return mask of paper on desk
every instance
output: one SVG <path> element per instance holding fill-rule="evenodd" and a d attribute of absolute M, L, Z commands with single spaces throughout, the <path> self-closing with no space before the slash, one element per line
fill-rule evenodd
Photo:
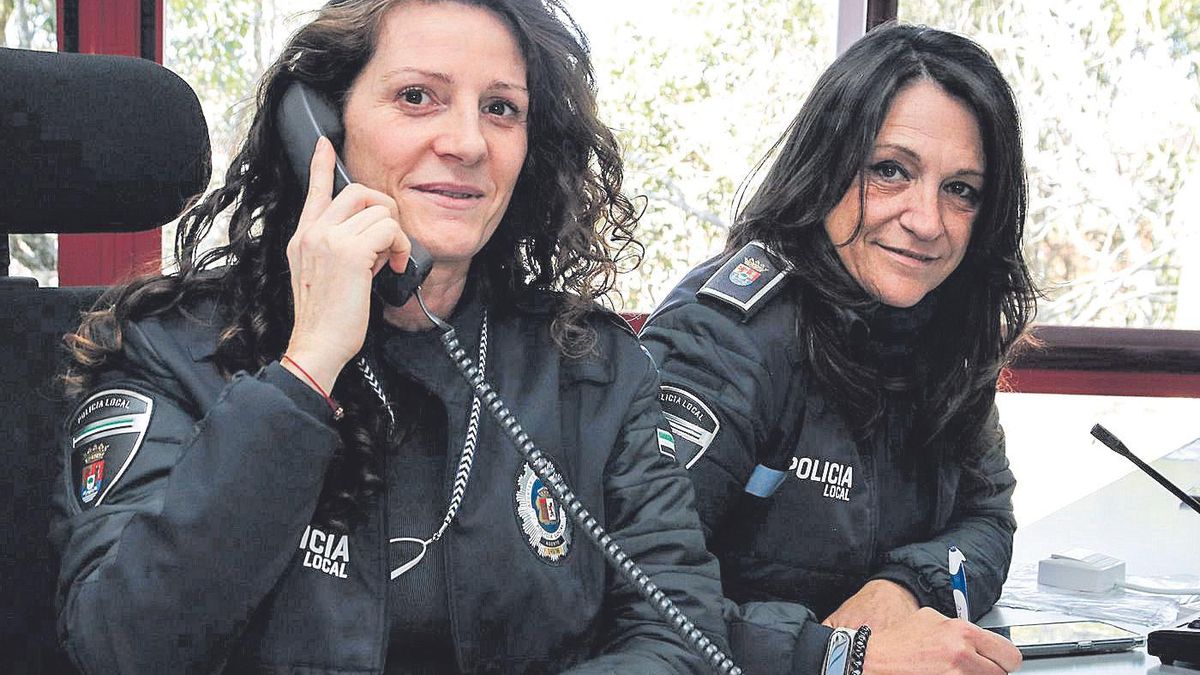
<path fill-rule="evenodd" d="M 1037 584 L 1037 564 L 1013 566 L 997 606 L 1042 611 L 1050 611 L 1088 618 L 1137 624 L 1149 628 L 1173 625 L 1183 616 L 1195 612 L 1186 605 L 1200 601 L 1200 597 L 1155 595 L 1121 589 L 1100 593 L 1076 592 Z M 1176 576 L 1169 578 L 1128 577 L 1128 582 L 1155 587 L 1194 587 L 1200 584 L 1200 578 L 1192 577 L 1188 579 Z"/>
<path fill-rule="evenodd" d="M 1200 438 L 1198 438 L 1165 456 L 1167 459 L 1178 460 L 1193 461 L 1200 460 Z"/>

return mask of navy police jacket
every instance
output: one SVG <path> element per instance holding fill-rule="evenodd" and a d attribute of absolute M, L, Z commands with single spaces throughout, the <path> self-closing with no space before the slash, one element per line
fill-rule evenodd
<path fill-rule="evenodd" d="M 923 489 L 924 516 L 910 503 L 882 503 L 877 491 L 878 478 L 891 469 L 881 443 L 857 443 L 847 423 L 810 374 L 795 339 L 799 313 L 786 285 L 800 282 L 785 275 L 782 262 L 755 242 L 735 254 L 716 257 L 690 272 L 648 320 L 640 336 L 661 369 L 663 408 L 674 431 L 679 459 L 690 470 L 709 547 L 719 557 L 725 594 L 740 605 L 743 620 L 730 628 L 735 656 L 749 673 L 753 654 L 764 654 L 771 637 L 782 639 L 790 660 L 775 658 L 771 666 L 799 673 L 818 672 L 830 631 L 818 623 L 872 578 L 889 579 L 909 588 L 922 604 L 955 616 L 947 567 L 948 546 L 956 545 L 969 561 L 971 617 L 978 618 L 998 599 L 1009 566 L 1015 522 L 1010 499 L 1014 485 L 994 409 L 986 448 L 973 467 L 942 461 Z M 743 492 L 758 461 L 779 451 L 784 423 L 799 424 L 793 447 L 782 448 L 786 472 L 774 495 L 764 500 Z M 885 508 L 891 521 L 902 520 L 925 535 L 884 551 L 878 544 L 880 516 Z M 796 390 L 805 405 L 788 407 L 788 395 Z M 799 409 L 802 420 L 786 417 Z"/>
<path fill-rule="evenodd" d="M 174 312 L 125 325 L 123 357 L 104 372 L 66 425 L 63 472 L 52 536 L 63 557 L 57 597 L 60 636 L 73 660 L 86 673 L 254 672 L 259 673 L 380 673 L 389 628 L 387 540 L 404 525 L 387 523 L 384 495 L 365 524 L 344 536 L 310 523 L 337 439 L 325 400 L 276 363 L 226 380 L 211 362 L 218 328 L 213 323 Z M 659 435 L 658 374 L 632 334 L 613 316 L 594 319 L 599 341 L 591 357 L 564 359 L 551 339 L 549 299 L 490 318 L 488 377 L 533 439 L 553 460 L 585 505 L 655 581 L 706 633 L 724 642 L 717 562 L 705 549 L 690 482 Z M 457 669 L 462 672 L 699 673 L 707 669 L 640 596 L 608 567 L 599 552 L 572 523 L 553 541 L 534 541 L 522 530 L 520 482 L 527 465 L 485 413 L 472 476 L 455 522 L 436 546 L 445 546 L 447 591 Z M 411 375 L 444 400 L 448 416 L 447 498 L 472 397 L 447 358 L 413 363 Z M 478 307 L 452 318 L 468 353 L 478 341 Z M 212 304 L 190 311 L 191 316 L 213 316 Z"/>

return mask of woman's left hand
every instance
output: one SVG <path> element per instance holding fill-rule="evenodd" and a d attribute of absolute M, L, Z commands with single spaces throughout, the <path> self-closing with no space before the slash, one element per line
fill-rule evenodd
<path fill-rule="evenodd" d="M 913 594 L 903 587 L 891 581 L 880 579 L 875 579 L 868 582 L 822 622 L 825 626 L 856 629 L 862 625 L 870 625 L 872 629 L 880 629 L 897 622 L 916 612 L 920 606 Z"/>

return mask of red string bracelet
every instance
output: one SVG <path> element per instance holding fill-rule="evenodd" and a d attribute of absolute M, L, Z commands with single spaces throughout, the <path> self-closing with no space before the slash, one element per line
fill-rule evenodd
<path fill-rule="evenodd" d="M 286 354 L 281 356 L 281 362 L 286 361 L 292 364 L 312 385 L 325 399 L 327 403 L 331 408 L 334 421 L 340 421 L 344 416 L 344 410 L 342 406 L 323 389 L 309 373 L 292 358 Z"/>

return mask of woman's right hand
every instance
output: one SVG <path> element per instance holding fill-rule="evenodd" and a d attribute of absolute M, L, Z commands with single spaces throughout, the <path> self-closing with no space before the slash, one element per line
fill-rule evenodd
<path fill-rule="evenodd" d="M 863 675 L 1001 675 L 1016 671 L 1021 666 L 1022 656 L 1015 646 L 1005 638 L 960 619 L 951 619 L 930 608 L 922 608 L 905 620 L 873 633 L 868 641 Z"/>
<path fill-rule="evenodd" d="M 327 138 L 320 138 L 310 165 L 310 183 L 305 203 L 295 232 L 287 247 L 294 309 L 294 322 L 286 354 L 295 361 L 327 392 L 331 391 L 341 370 L 362 348 L 369 318 L 371 285 L 374 276 L 386 263 L 399 270 L 404 270 L 412 245 L 399 224 L 399 214 L 394 198 L 356 183 L 349 185 L 336 198 L 332 197 L 336 153 Z"/>

